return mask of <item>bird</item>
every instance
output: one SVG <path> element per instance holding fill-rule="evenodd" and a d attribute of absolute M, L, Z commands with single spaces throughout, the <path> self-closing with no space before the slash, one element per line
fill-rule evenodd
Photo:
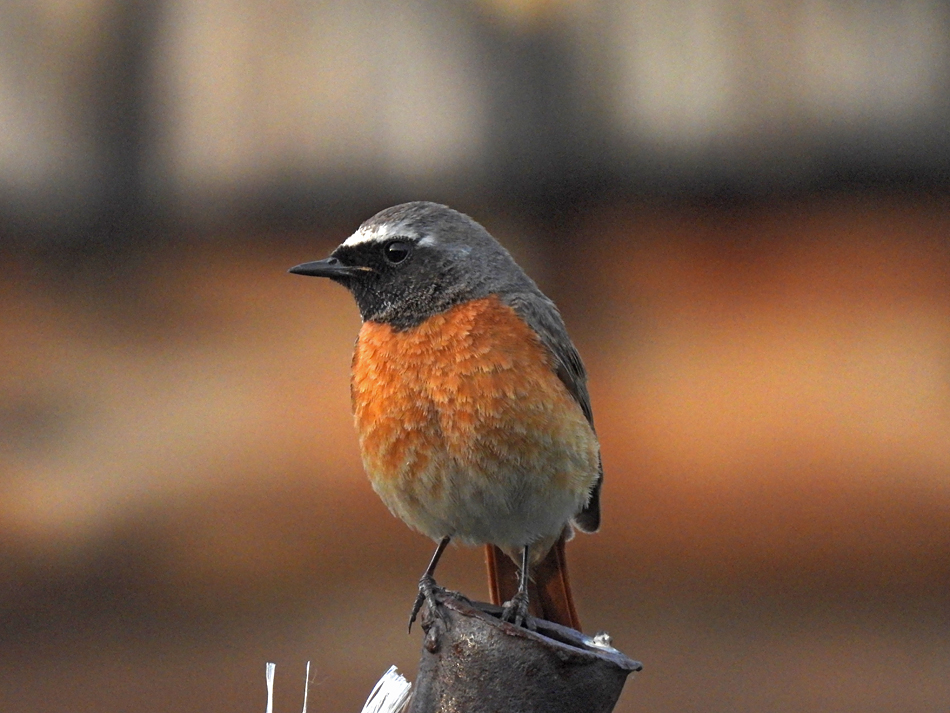
<path fill-rule="evenodd" d="M 423 603 L 437 610 L 435 569 L 449 542 L 485 547 L 491 602 L 502 607 L 501 618 L 518 626 L 533 627 L 532 616 L 581 630 L 566 568 L 565 545 L 576 529 L 590 533 L 599 530 L 603 467 L 591 409 L 586 370 L 556 306 L 487 230 L 469 216 L 438 203 L 415 201 L 386 208 L 367 220 L 326 258 L 292 267 L 290 273 L 326 278 L 347 288 L 355 298 L 362 320 L 351 364 L 351 401 L 363 465 L 374 490 L 393 514 L 439 544 L 421 579 L 409 619 L 409 631 Z"/>

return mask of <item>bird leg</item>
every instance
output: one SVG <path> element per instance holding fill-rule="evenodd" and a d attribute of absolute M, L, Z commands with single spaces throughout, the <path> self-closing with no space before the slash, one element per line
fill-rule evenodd
<path fill-rule="evenodd" d="M 522 556 L 521 570 L 519 574 L 519 584 L 517 593 L 507 602 L 503 606 L 501 617 L 504 621 L 512 622 L 517 626 L 524 626 L 530 629 L 534 629 L 528 613 L 529 605 L 528 583 L 529 561 L 529 546 L 525 545 Z"/>
<path fill-rule="evenodd" d="M 419 590 L 411 611 L 408 627 L 410 633 L 413 624 L 424 602 L 428 604 L 429 610 L 433 615 L 441 616 L 435 596 L 435 592 L 442 590 L 436 583 L 433 575 L 437 565 L 445 549 L 451 540 L 451 536 L 444 536 L 440 542 L 427 568 L 419 581 Z"/>

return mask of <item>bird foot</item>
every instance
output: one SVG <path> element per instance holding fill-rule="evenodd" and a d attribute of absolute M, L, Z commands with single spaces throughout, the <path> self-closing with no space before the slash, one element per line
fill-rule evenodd
<path fill-rule="evenodd" d="M 532 617 L 528 613 L 528 598 L 527 593 L 518 591 L 512 598 L 512 599 L 504 604 L 501 615 L 501 620 L 512 623 L 516 626 L 521 626 L 533 631 L 537 629 Z"/>
<path fill-rule="evenodd" d="M 441 610 L 441 606 L 436 598 L 436 594 L 457 594 L 453 592 L 449 593 L 437 585 L 432 575 L 426 574 L 420 578 L 419 585 L 419 591 L 412 607 L 409 620 L 408 629 L 410 634 L 412 627 L 422 607 L 423 603 L 427 604 L 431 616 L 438 617 L 444 624 L 448 624 Z"/>

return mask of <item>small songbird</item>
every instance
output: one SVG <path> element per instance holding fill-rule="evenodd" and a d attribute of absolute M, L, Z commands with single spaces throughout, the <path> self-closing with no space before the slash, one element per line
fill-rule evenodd
<path fill-rule="evenodd" d="M 582 361 L 569 338 L 559 311 L 484 227 L 454 209 L 428 202 L 413 202 L 387 208 L 365 222 L 326 259 L 294 266 L 292 273 L 329 278 L 352 291 L 363 320 L 352 361 L 351 396 L 362 459 L 373 488 L 396 516 L 440 543 L 421 580 L 410 618 L 410 628 L 424 600 L 436 610 L 434 570 L 450 539 L 470 545 L 486 544 L 491 601 L 503 605 L 502 617 L 519 625 L 529 623 L 529 609 L 536 616 L 580 630 L 567 575 L 563 549 L 575 526 L 588 533 L 599 529 L 602 467 Z"/>

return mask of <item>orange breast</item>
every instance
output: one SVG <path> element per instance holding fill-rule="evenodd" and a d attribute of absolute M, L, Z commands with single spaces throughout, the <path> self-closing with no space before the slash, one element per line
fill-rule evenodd
<path fill-rule="evenodd" d="M 351 387 L 354 412 L 364 464 L 375 489 L 394 513 L 432 537 L 452 536 L 473 543 L 520 544 L 556 534 L 584 504 L 597 473 L 598 445 L 579 407 L 552 369 L 551 356 L 535 332 L 495 296 L 459 305 L 409 330 L 397 331 L 385 324 L 366 322 L 361 329 L 354 356 Z"/>

